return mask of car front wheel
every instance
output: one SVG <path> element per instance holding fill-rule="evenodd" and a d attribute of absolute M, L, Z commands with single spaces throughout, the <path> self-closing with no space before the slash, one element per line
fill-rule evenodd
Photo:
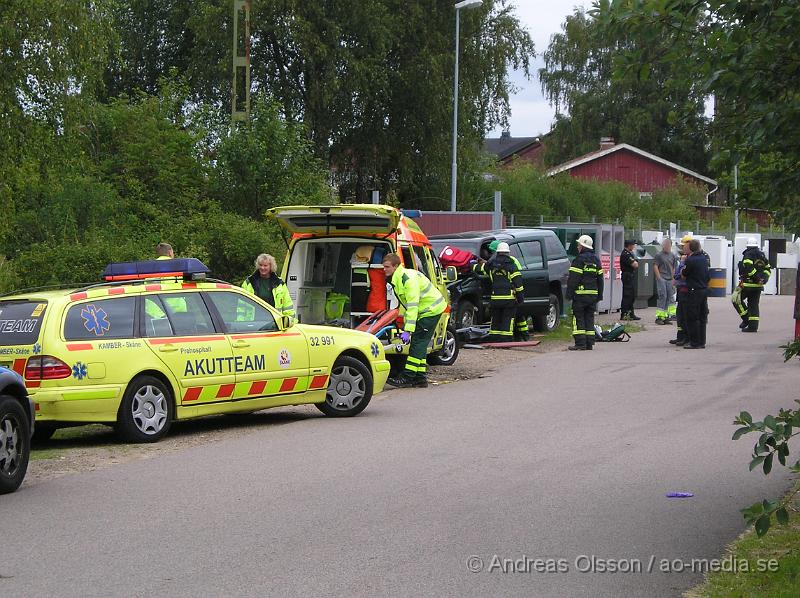
<path fill-rule="evenodd" d="M 169 430 L 173 416 L 173 402 L 170 393 L 162 381 L 152 376 L 139 376 L 130 383 L 126 391 L 118 412 L 118 432 L 125 441 L 135 443 L 147 443 L 159 441 Z"/>
<path fill-rule="evenodd" d="M 363 411 L 371 400 L 373 389 L 373 379 L 370 369 L 357 359 L 349 356 L 340 356 L 333 365 L 327 390 L 325 402 L 316 404 L 317 408 L 327 416 L 336 417 L 349 417 L 357 415 Z"/>
<path fill-rule="evenodd" d="M 446 329 L 444 344 L 441 350 L 435 353 L 431 353 L 428 357 L 428 363 L 435 365 L 440 365 L 449 366 L 454 364 L 457 359 L 459 352 L 459 347 L 455 327 L 451 324 Z"/>
<path fill-rule="evenodd" d="M 5 395 L 0 395 L 0 495 L 15 491 L 21 484 L 27 471 L 30 449 L 30 425 L 24 408 L 16 398 Z"/>

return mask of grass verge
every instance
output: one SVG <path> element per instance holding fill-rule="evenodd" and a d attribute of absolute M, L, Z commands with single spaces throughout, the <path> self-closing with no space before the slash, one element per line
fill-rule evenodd
<path fill-rule="evenodd" d="M 730 546 L 726 555 L 728 568 L 734 570 L 709 573 L 705 582 L 684 595 L 688 598 L 745 598 L 758 597 L 781 598 L 794 598 L 800 595 L 800 514 L 796 509 L 800 504 L 795 503 L 795 510 L 791 511 L 789 523 L 785 526 L 775 524 L 764 537 L 758 538 L 754 530 L 750 529 Z"/>

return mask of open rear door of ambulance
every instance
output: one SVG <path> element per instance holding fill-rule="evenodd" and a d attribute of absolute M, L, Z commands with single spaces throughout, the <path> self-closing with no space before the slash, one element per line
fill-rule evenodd
<path fill-rule="evenodd" d="M 324 236 L 339 235 L 371 235 L 388 236 L 396 231 L 401 215 L 397 209 L 388 206 L 368 204 L 354 204 L 350 205 L 322 206 L 282 206 L 269 209 L 266 214 L 269 219 L 278 222 L 289 234 L 307 234 Z"/>

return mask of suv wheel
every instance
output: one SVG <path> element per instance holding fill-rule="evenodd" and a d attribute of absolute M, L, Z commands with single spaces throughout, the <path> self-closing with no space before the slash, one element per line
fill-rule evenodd
<path fill-rule="evenodd" d="M 534 322 L 536 330 L 542 332 L 549 332 L 555 329 L 558 325 L 560 319 L 561 309 L 560 303 L 558 297 L 553 294 L 549 294 L 549 304 L 548 313 L 541 315 L 534 316 Z"/>
<path fill-rule="evenodd" d="M 0 494 L 14 492 L 21 484 L 27 471 L 30 449 L 30 424 L 25 410 L 18 400 L 8 395 L 0 395 Z"/>
<path fill-rule="evenodd" d="M 442 365 L 446 366 L 453 365 L 457 359 L 459 352 L 459 346 L 457 340 L 456 328 L 451 324 L 446 328 L 444 345 L 441 350 L 428 356 L 428 363 L 435 365 Z"/>
<path fill-rule="evenodd" d="M 477 308 L 471 301 L 463 300 L 458 303 L 457 313 L 455 321 L 456 328 L 464 328 L 472 326 L 476 324 L 476 318 Z"/>
<path fill-rule="evenodd" d="M 359 360 L 349 356 L 340 356 L 333 365 L 329 381 L 325 402 L 315 404 L 318 409 L 328 416 L 335 417 L 344 417 L 355 416 L 365 409 L 371 399 L 373 388 L 373 378 L 369 369 Z"/>
<path fill-rule="evenodd" d="M 147 443 L 159 441 L 169 430 L 173 417 L 173 403 L 171 395 L 161 380 L 151 376 L 138 376 L 128 386 L 119 408 L 117 429 L 124 440 L 136 443 Z"/>

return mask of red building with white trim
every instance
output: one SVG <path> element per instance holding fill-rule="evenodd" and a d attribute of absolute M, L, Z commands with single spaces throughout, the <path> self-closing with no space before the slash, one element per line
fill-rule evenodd
<path fill-rule="evenodd" d="M 605 181 L 618 181 L 628 185 L 643 195 L 650 194 L 657 189 L 675 184 L 679 178 L 707 187 L 709 193 L 716 190 L 718 184 L 715 180 L 628 144 L 614 144 L 613 140 L 605 138 L 601 140 L 601 148 L 597 151 L 589 153 L 564 163 L 549 170 L 547 174 L 551 176 L 567 171 L 572 177 Z"/>

